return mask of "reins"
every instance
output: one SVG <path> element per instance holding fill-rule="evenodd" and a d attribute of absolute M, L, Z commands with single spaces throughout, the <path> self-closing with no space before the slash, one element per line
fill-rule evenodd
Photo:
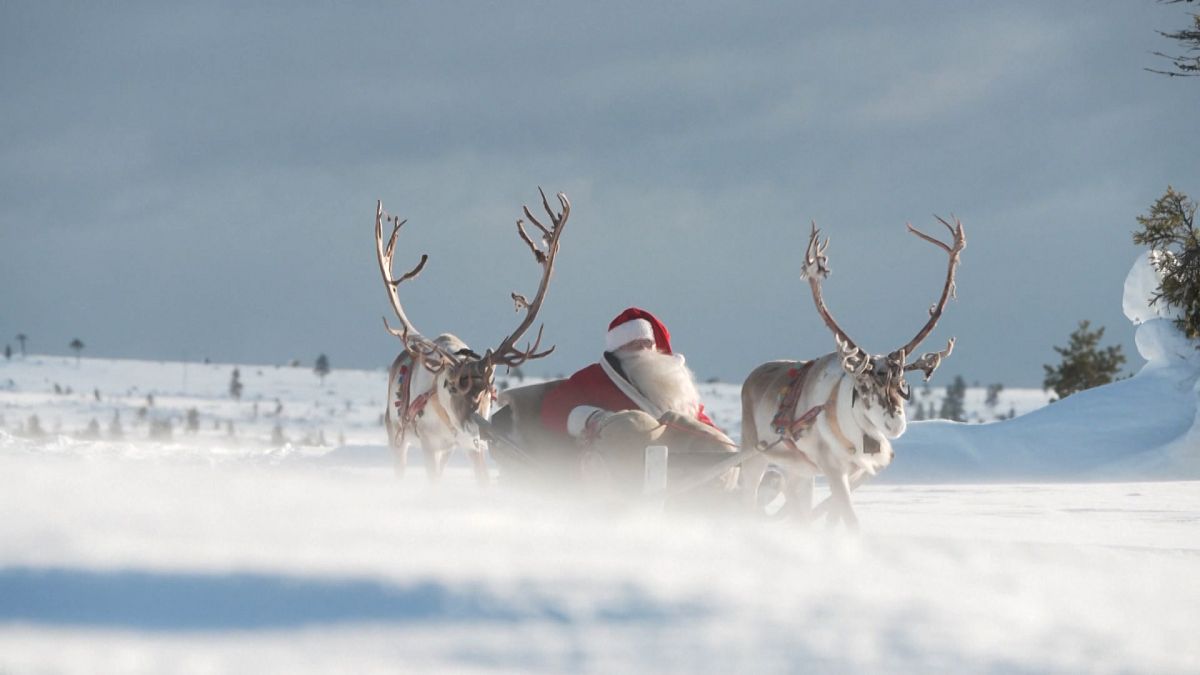
<path fill-rule="evenodd" d="M 729 447 L 740 448 L 738 444 L 720 439 L 709 433 L 693 428 L 666 421 L 660 421 L 657 429 L 665 427 L 672 430 L 681 431 L 699 437 L 713 440 L 715 442 Z"/>

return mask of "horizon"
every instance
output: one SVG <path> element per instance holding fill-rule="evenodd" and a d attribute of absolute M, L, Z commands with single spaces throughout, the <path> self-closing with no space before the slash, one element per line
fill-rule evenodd
<path fill-rule="evenodd" d="M 316 358 L 322 354 L 316 355 L 309 359 L 290 359 L 284 362 L 239 362 L 212 360 L 205 358 L 198 360 L 141 358 L 137 357 L 119 357 L 84 354 L 77 356 L 73 354 L 33 353 L 22 355 L 14 351 L 12 358 L 2 360 L 0 364 L 16 361 L 38 359 L 56 359 L 65 361 L 122 362 L 168 365 L 204 365 L 225 368 L 292 369 L 314 370 Z M 340 366 L 330 357 L 329 362 L 330 372 L 338 371 L 361 373 L 376 373 L 385 378 L 391 363 L 374 367 Z M 1042 387 L 1013 386 L 1003 382 L 968 381 L 964 379 L 969 390 L 986 390 L 991 384 L 1002 384 L 1004 390 L 1050 392 L 1050 388 Z M 523 372 L 519 376 L 497 369 L 496 379 L 517 380 L 518 384 L 525 379 L 544 380 L 557 377 L 568 377 L 571 373 L 536 374 Z M 715 377 L 704 378 L 696 375 L 696 385 L 701 386 L 714 384 L 740 386 L 742 380 L 734 381 L 726 380 Z M 954 376 L 941 383 L 929 382 L 928 386 L 931 391 L 943 390 L 951 384 Z M 916 388 L 924 389 L 927 383 L 917 377 L 911 384 Z"/>

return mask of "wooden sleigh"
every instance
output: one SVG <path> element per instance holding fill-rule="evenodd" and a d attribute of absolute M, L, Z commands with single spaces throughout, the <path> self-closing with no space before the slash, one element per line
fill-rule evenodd
<path fill-rule="evenodd" d="M 579 490 L 587 480 L 581 465 L 582 450 L 561 435 L 542 427 L 540 414 L 545 394 L 565 380 L 553 380 L 507 390 L 498 394 L 497 407 L 490 420 L 479 416 L 474 419 L 482 437 L 488 441 L 490 454 L 500 469 L 502 482 L 529 487 L 551 487 L 567 491 Z M 658 506 L 673 503 L 712 505 L 773 520 L 790 520 L 800 511 L 791 503 L 775 510 L 757 493 L 759 486 L 738 485 L 732 492 L 715 499 L 709 489 L 707 499 L 699 495 L 720 476 L 752 459 L 772 454 L 761 449 L 739 449 L 731 451 L 702 451 L 672 452 L 669 445 L 649 445 L 644 450 L 639 484 L 626 486 L 622 495 L 635 501 Z M 817 519 L 829 513 L 832 498 L 828 496 L 809 509 L 804 509 L 805 520 Z M 867 476 L 856 473 L 851 482 L 851 490 L 860 486 Z"/>
<path fill-rule="evenodd" d="M 565 380 L 552 381 L 506 390 L 498 395 L 496 409 L 488 421 L 479 416 L 475 421 L 482 437 L 488 440 L 490 454 L 500 469 L 501 482 L 535 486 L 552 486 L 573 490 L 586 485 L 589 478 L 588 453 L 563 435 L 547 429 L 541 423 L 542 402 L 547 393 Z M 639 480 L 618 486 L 618 491 L 624 495 L 656 503 L 676 501 L 694 502 L 704 500 L 703 494 L 716 492 L 711 488 L 713 482 L 758 452 L 739 450 L 733 447 L 717 450 L 707 450 L 690 447 L 685 450 L 657 444 L 645 446 L 640 462 Z M 726 494 L 715 501 L 733 502 L 734 494 Z"/>

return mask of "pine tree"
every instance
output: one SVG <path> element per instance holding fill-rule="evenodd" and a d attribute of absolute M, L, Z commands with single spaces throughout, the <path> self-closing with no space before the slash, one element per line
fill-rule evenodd
<path fill-rule="evenodd" d="M 15 336 L 19 344 L 22 358 L 26 356 L 26 347 L 27 337 L 24 333 L 20 333 Z"/>
<path fill-rule="evenodd" d="M 939 418 L 959 422 L 965 422 L 965 395 L 967 386 L 965 380 L 959 374 L 947 388 L 939 414 Z"/>
<path fill-rule="evenodd" d="M 985 404 L 991 411 L 995 409 L 999 402 L 999 396 L 1003 389 L 1003 385 L 999 383 L 994 383 L 987 386 Z"/>
<path fill-rule="evenodd" d="M 1133 234 L 1133 243 L 1147 246 L 1158 255 L 1154 256 L 1155 265 L 1161 276 L 1161 283 L 1150 304 L 1162 302 L 1169 307 L 1178 308 L 1182 313 L 1176 324 L 1190 338 L 1200 338 L 1200 236 L 1195 227 L 1196 202 L 1169 186 L 1167 192 L 1152 205 L 1148 214 L 1136 218 L 1142 229 Z"/>
<path fill-rule="evenodd" d="M 243 386 L 240 380 L 240 372 L 236 367 L 232 373 L 229 388 L 230 395 L 235 399 L 240 400 L 243 390 Z"/>
<path fill-rule="evenodd" d="M 324 380 L 330 371 L 330 366 L 329 361 L 326 355 L 323 353 L 317 357 L 314 368 L 314 371 L 320 378 L 323 385 Z"/>
<path fill-rule="evenodd" d="M 11 360 L 12 350 L 10 345 L 6 344 L 5 347 L 4 353 L 6 360 Z"/>
<path fill-rule="evenodd" d="M 81 352 L 85 346 L 83 342 L 80 339 L 76 338 L 69 343 L 69 347 L 75 352 L 77 360 L 77 365 L 79 365 L 80 357 Z"/>
<path fill-rule="evenodd" d="M 1165 71 L 1153 69 L 1146 69 L 1152 72 L 1172 76 L 1191 77 L 1200 76 L 1200 13 L 1190 15 L 1192 20 L 1192 27 L 1173 32 L 1158 31 L 1162 36 L 1179 42 L 1185 53 L 1178 55 L 1171 55 L 1155 52 L 1155 55 L 1171 60 L 1174 70 Z M 1181 2 L 1193 3 L 1193 0 L 1167 0 L 1168 4 L 1177 4 Z"/>
<path fill-rule="evenodd" d="M 1058 366 L 1044 365 L 1045 375 L 1044 388 L 1053 390 L 1061 399 L 1076 392 L 1113 382 L 1126 359 L 1119 344 L 1100 349 L 1098 345 L 1104 333 L 1104 326 L 1090 331 L 1090 322 L 1084 319 L 1070 336 L 1067 347 L 1054 347 L 1055 351 L 1064 358 Z"/>

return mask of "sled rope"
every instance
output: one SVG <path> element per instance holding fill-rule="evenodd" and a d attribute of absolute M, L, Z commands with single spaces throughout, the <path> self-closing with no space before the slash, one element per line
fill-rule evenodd
<path fill-rule="evenodd" d="M 715 479 L 727 471 L 745 462 L 750 457 L 766 451 L 756 448 L 729 453 L 729 457 L 701 472 L 666 489 L 647 494 L 646 497 L 653 499 L 668 499 L 690 491 Z"/>
<path fill-rule="evenodd" d="M 525 462 L 532 466 L 537 466 L 542 464 L 530 455 L 516 443 L 507 436 L 496 431 L 491 422 L 476 411 L 472 413 L 471 418 L 479 430 L 487 434 L 489 440 L 498 440 L 508 447 Z"/>
<path fill-rule="evenodd" d="M 715 442 L 733 448 L 741 448 L 738 444 L 720 439 L 715 436 L 696 429 L 676 424 L 670 422 L 660 421 L 659 426 L 655 429 L 666 427 L 666 428 L 691 434 L 695 436 L 710 439 Z"/>

